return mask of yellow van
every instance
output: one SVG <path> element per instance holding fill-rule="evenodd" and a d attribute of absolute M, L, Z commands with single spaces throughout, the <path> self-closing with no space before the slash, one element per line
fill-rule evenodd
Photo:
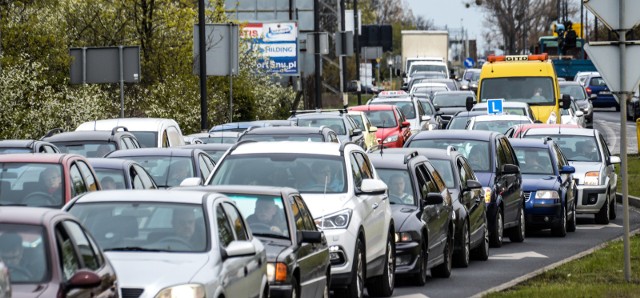
<path fill-rule="evenodd" d="M 489 56 L 482 68 L 478 85 L 477 96 L 478 102 L 485 102 L 491 99 L 501 99 L 506 102 L 521 102 L 528 103 L 532 110 L 536 119 L 543 123 L 561 123 L 560 108 L 568 108 L 570 104 L 570 97 L 566 95 L 561 96 L 556 73 L 553 66 L 546 53 L 537 55 L 495 56 Z"/>

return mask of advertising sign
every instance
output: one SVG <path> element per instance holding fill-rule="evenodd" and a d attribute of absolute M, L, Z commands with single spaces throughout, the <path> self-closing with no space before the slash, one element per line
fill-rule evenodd
<path fill-rule="evenodd" d="M 270 73 L 277 73 L 285 75 L 298 75 L 298 45 L 297 41 L 298 35 L 298 30 L 296 22 L 281 22 L 279 23 L 249 23 L 242 29 L 241 38 L 250 40 L 252 50 L 259 51 L 263 59 L 259 59 L 258 63 L 258 67 L 266 70 Z"/>

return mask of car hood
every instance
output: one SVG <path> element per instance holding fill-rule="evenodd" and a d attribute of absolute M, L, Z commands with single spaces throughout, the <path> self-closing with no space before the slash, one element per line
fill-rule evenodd
<path fill-rule="evenodd" d="M 478 180 L 482 185 L 484 187 L 492 187 L 492 183 L 494 176 L 494 174 L 490 172 L 475 172 L 476 176 Z"/>
<path fill-rule="evenodd" d="M 386 128 L 382 128 L 378 127 L 378 129 L 376 132 L 376 138 L 378 138 L 383 140 L 388 137 L 392 135 L 397 134 L 399 133 L 397 127 Z"/>
<path fill-rule="evenodd" d="M 401 231 L 404 224 L 409 217 L 415 215 L 415 212 L 419 209 L 415 206 L 411 205 L 397 204 L 392 204 L 391 207 L 392 215 L 395 225 L 396 231 Z"/>
<path fill-rule="evenodd" d="M 267 262 L 275 262 L 280 253 L 287 248 L 292 245 L 291 241 L 283 239 L 279 239 L 263 237 L 257 237 L 264 245 L 267 257 Z"/>
<path fill-rule="evenodd" d="M 556 176 L 548 175 L 524 174 L 522 176 L 522 191 L 529 192 L 539 190 L 554 190 L 558 188 L 558 180 Z"/>
<path fill-rule="evenodd" d="M 39 283 L 37 284 L 15 284 L 11 285 L 12 294 L 11 297 L 16 298 L 26 298 L 41 297 L 46 292 L 50 285 L 46 283 Z M 55 294 L 53 291 L 56 289 L 51 289 L 48 294 Z"/>
<path fill-rule="evenodd" d="M 569 161 L 569 164 L 575 168 L 575 173 L 573 174 L 574 178 L 578 180 L 578 184 L 582 184 L 585 174 L 588 172 L 594 171 L 601 172 L 603 165 L 601 162 L 589 162 L 573 161 Z"/>
<path fill-rule="evenodd" d="M 347 208 L 346 204 L 350 202 L 349 201 L 350 196 L 348 193 L 328 194 L 309 193 L 301 194 L 304 200 L 310 211 L 313 218 L 318 218 Z"/>
<path fill-rule="evenodd" d="M 209 255 L 205 253 L 164 253 L 142 252 L 105 252 L 111 262 L 118 276 L 118 282 L 120 287 L 125 288 L 136 288 L 157 287 L 160 289 L 170 285 L 184 284 L 189 283 L 199 270 L 209 262 Z"/>

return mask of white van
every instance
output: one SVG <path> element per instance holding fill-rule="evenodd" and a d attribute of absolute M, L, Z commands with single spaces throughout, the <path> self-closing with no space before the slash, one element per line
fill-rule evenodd
<path fill-rule="evenodd" d="M 129 132 L 135 135 L 142 147 L 175 147 L 185 145 L 183 136 L 180 128 L 177 122 L 173 119 L 159 118 L 118 118 L 114 119 L 106 119 L 86 122 L 79 125 L 76 131 L 84 131 L 111 130 L 117 126 L 123 126 L 127 128 Z"/>

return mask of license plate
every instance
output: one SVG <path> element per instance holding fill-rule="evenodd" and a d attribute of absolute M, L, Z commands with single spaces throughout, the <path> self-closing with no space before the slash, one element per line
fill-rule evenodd
<path fill-rule="evenodd" d="M 602 91 L 598 94 L 606 95 L 610 95 L 612 93 L 609 91 Z"/>

